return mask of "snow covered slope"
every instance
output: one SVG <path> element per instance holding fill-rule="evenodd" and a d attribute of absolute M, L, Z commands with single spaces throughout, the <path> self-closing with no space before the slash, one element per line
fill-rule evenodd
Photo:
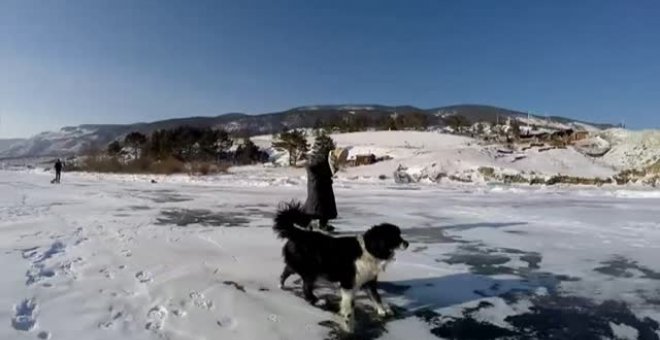
<path fill-rule="evenodd" d="M 19 141 L 0 151 L 0 157 L 15 157 L 38 156 L 63 156 L 74 155 L 80 152 L 86 147 L 95 144 L 98 140 L 104 146 L 105 140 L 99 140 L 102 136 L 97 133 L 97 129 L 91 128 L 71 127 L 55 132 L 44 132 L 34 136 L 29 139 Z"/>
<path fill-rule="evenodd" d="M 617 173 L 612 166 L 598 162 L 571 148 L 546 150 L 542 148 L 535 148 L 510 152 L 497 145 L 485 145 L 473 138 L 433 132 L 401 131 L 374 131 L 331 135 L 339 147 L 349 147 L 349 158 L 361 154 L 373 154 L 377 156 L 389 156 L 393 158 L 372 165 L 349 168 L 337 174 L 339 178 L 356 178 L 374 179 L 384 176 L 391 178 L 395 170 L 401 166 L 410 174 L 419 180 L 453 177 L 473 181 L 484 181 L 478 169 L 484 167 L 492 168 L 499 173 L 512 174 L 534 174 L 541 176 L 563 175 L 590 178 L 598 177 L 605 178 L 612 176 Z M 252 139 L 260 146 L 266 148 L 270 146 L 271 136 L 262 136 Z M 281 164 L 287 164 L 285 156 Z M 281 155 L 273 151 L 276 158 Z"/>
<path fill-rule="evenodd" d="M 0 139 L 0 153 L 9 148 L 15 144 L 19 143 L 24 141 L 24 139 Z"/>
<path fill-rule="evenodd" d="M 446 123 L 441 117 L 449 115 L 461 115 L 472 123 L 483 122 L 494 122 L 510 117 L 525 119 L 527 115 L 525 113 L 487 105 L 454 105 L 431 109 L 423 109 L 407 105 L 396 106 L 374 105 L 316 105 L 299 107 L 279 112 L 257 114 L 229 113 L 213 117 L 187 117 L 168 119 L 146 123 L 118 124 L 89 124 L 63 128 L 56 132 L 45 132 L 20 142 L 8 150 L 3 150 L 0 142 L 0 157 L 22 157 L 71 155 L 90 145 L 103 149 L 112 141 L 134 131 L 149 134 L 158 129 L 171 129 L 183 126 L 202 128 L 222 128 L 228 131 L 252 135 L 277 133 L 286 128 L 310 128 L 321 122 L 336 122 L 358 118 L 362 123 L 369 127 L 381 127 L 384 120 L 394 114 L 417 113 L 427 115 L 429 125 L 440 127 Z M 568 118 L 554 117 L 547 119 L 531 116 L 531 123 L 542 127 L 559 128 L 592 129 L 601 128 L 607 125 L 585 123 Z"/>
<path fill-rule="evenodd" d="M 660 130 L 652 130 L 634 131 L 622 129 L 609 129 L 595 134 L 611 143 L 611 150 L 601 158 L 605 162 L 620 169 L 629 169 L 633 168 L 640 169 L 660 159 Z"/>

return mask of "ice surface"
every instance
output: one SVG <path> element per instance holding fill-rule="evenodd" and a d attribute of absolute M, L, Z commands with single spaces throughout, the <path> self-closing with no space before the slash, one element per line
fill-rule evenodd
<path fill-rule="evenodd" d="M 7 320 L 0 328 L 0 339 L 339 339 L 335 324 L 336 293 L 331 287 L 318 290 L 329 297 L 329 308 L 323 309 L 305 304 L 292 277 L 293 292 L 277 289 L 277 278 L 282 267 L 281 245 L 270 230 L 272 215 L 280 201 L 306 196 L 303 170 L 250 168 L 230 175 L 193 180 L 185 176 L 165 178 L 153 185 L 149 176 L 113 176 L 65 173 L 61 185 L 50 184 L 50 175 L 39 172 L 0 172 L 0 265 L 4 271 L 0 279 L 0 318 Z M 433 339 L 456 333 L 458 338 L 474 338 L 485 334 L 566 335 L 541 320 L 580 320 L 563 326 L 575 334 L 598 334 L 599 338 L 635 337 L 657 338 L 660 318 L 660 209 L 658 191 L 608 188 L 536 188 L 493 186 L 398 185 L 342 178 L 335 185 L 340 218 L 332 223 L 341 232 L 359 232 L 376 223 L 389 222 L 400 225 L 411 244 L 381 278 L 384 299 L 393 306 L 397 316 L 387 321 L 378 319 L 363 293 L 358 300 L 358 334 L 365 339 Z M 451 137 L 446 143 L 464 143 L 463 139 Z"/>

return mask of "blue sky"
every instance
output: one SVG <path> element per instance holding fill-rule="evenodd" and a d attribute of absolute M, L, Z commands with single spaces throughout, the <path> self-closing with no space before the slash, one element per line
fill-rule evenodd
<path fill-rule="evenodd" d="M 462 103 L 490 104 L 543 114 L 552 114 L 605 122 L 624 122 L 635 128 L 660 127 L 660 1 L 561 0 L 543 1 L 474 0 L 456 1 L 428 0 L 394 1 L 386 0 L 196 1 L 106 0 L 66 1 L 0 0 L 0 138 L 26 136 L 45 130 L 84 123 L 124 123 L 194 115 L 215 115 L 228 112 L 267 113 L 301 105 L 351 103 L 410 104 L 425 108 Z"/>

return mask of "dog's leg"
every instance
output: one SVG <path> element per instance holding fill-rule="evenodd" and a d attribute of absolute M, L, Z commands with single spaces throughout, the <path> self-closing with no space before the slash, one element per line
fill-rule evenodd
<path fill-rule="evenodd" d="M 315 305 L 318 300 L 318 298 L 314 295 L 313 291 L 314 287 L 314 280 L 312 280 L 308 278 L 303 278 L 303 292 L 305 300 L 309 302 L 310 304 Z"/>
<path fill-rule="evenodd" d="M 285 267 L 280 277 L 280 281 L 279 288 L 282 289 L 285 287 L 284 284 L 288 277 L 295 273 L 288 265 L 285 265 Z"/>
<path fill-rule="evenodd" d="M 353 289 L 346 289 L 342 287 L 341 290 L 340 315 L 342 318 L 343 323 L 342 325 L 344 329 L 347 333 L 352 333 L 354 329 L 354 304 L 353 298 L 355 293 Z"/>
<path fill-rule="evenodd" d="M 394 314 L 391 309 L 387 304 L 383 302 L 379 293 L 377 289 L 377 280 L 373 280 L 366 283 L 365 287 L 370 298 L 375 305 L 377 312 L 379 316 L 386 316 Z"/>

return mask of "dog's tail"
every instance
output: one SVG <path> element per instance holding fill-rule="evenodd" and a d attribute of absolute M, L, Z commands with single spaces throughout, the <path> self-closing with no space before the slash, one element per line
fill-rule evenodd
<path fill-rule="evenodd" d="M 291 201 L 287 203 L 281 203 L 274 219 L 273 229 L 279 238 L 288 239 L 296 238 L 296 236 L 301 235 L 308 232 L 298 227 L 307 228 L 311 221 L 311 216 L 304 212 L 301 202 Z"/>

